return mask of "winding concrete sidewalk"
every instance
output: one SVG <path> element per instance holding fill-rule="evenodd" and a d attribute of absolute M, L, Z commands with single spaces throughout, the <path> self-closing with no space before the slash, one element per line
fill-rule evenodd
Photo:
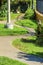
<path fill-rule="evenodd" d="M 4 56 L 14 59 L 27 63 L 29 65 L 43 65 L 43 58 L 40 58 L 32 55 L 28 55 L 25 53 L 13 47 L 11 44 L 14 39 L 19 38 L 26 37 L 24 36 L 0 36 L 0 56 Z"/>

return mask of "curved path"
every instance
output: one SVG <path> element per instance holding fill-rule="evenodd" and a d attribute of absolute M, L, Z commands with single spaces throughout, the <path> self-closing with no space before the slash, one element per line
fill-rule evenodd
<path fill-rule="evenodd" d="M 25 36 L 0 36 L 0 56 L 4 56 L 14 59 L 19 60 L 28 64 L 29 65 L 43 65 L 43 58 L 40 58 L 32 55 L 28 55 L 25 53 L 24 53 L 21 51 L 13 47 L 11 44 L 14 39 L 18 38 L 27 37 Z"/>

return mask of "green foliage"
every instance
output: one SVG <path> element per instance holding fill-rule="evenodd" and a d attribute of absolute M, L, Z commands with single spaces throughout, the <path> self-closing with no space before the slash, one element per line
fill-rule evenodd
<path fill-rule="evenodd" d="M 39 46 L 43 46 L 43 26 L 42 28 L 39 24 L 38 28 L 39 26 L 40 28 L 37 29 L 37 43 Z"/>
<path fill-rule="evenodd" d="M 17 14 L 19 13 L 15 13 L 11 12 L 11 20 L 15 20 L 14 19 L 16 20 L 19 15 L 20 17 L 21 13 Z"/>
<path fill-rule="evenodd" d="M 0 17 L 4 17 L 7 16 L 7 3 L 3 5 L 2 5 L 0 9 Z"/>
<path fill-rule="evenodd" d="M 20 14 L 11 12 L 11 20 L 17 19 L 18 16 L 22 14 Z M 5 17 L 0 17 L 1 22 L 2 21 L 7 20 L 7 16 Z M 7 15 L 7 14 L 6 13 L 6 15 Z"/>
<path fill-rule="evenodd" d="M 36 29 L 37 27 L 37 22 L 36 24 L 37 21 L 36 20 L 24 19 L 22 20 L 20 20 L 16 22 L 15 23 L 19 25 L 27 27 Z"/>
<path fill-rule="evenodd" d="M 37 37 L 37 42 L 36 42 L 38 45 L 43 47 L 43 35 L 41 35 Z"/>
<path fill-rule="evenodd" d="M 20 7 L 21 10 L 19 11 L 25 12 L 27 10 L 28 6 L 28 2 L 30 2 L 30 0 L 13 0 L 9 1 L 11 2 L 11 11 L 16 12 L 19 7 Z M 7 8 L 6 2 L 7 4 L 7 0 L 0 0 L 0 17 L 6 17 L 7 12 L 6 8 Z M 27 3 L 27 4 L 23 6 L 21 3 L 21 7 L 19 2 L 25 3 L 23 2 Z"/>
<path fill-rule="evenodd" d="M 30 2 L 32 0 L 11 0 L 11 2 L 16 3 L 20 2 L 18 1 L 23 2 Z"/>
<path fill-rule="evenodd" d="M 13 60 L 9 58 L 2 56 L 0 58 L 0 65 L 27 65 L 27 64 L 20 62 L 16 60 Z"/>
<path fill-rule="evenodd" d="M 19 49 L 28 54 L 37 55 L 40 57 L 43 57 L 43 47 L 42 47 L 37 44 L 36 43 L 36 38 L 38 37 L 34 36 L 30 36 L 27 38 L 23 38 L 14 40 L 12 44 L 14 46 Z"/>
<path fill-rule="evenodd" d="M 17 12 L 17 10 L 23 13 L 27 10 L 28 6 L 28 3 L 25 1 L 19 1 L 16 3 L 11 3 L 11 11 L 16 12 Z"/>
<path fill-rule="evenodd" d="M 27 19 L 34 19 L 35 14 L 34 13 L 33 9 L 28 8 L 25 14 L 24 18 Z"/>
<path fill-rule="evenodd" d="M 5 28 L 5 25 L 4 24 L 0 24 L 0 36 L 4 36 L 11 35 L 18 35 L 27 34 L 28 32 L 25 28 L 21 28 L 21 27 L 14 26 L 14 28 L 12 29 Z"/>

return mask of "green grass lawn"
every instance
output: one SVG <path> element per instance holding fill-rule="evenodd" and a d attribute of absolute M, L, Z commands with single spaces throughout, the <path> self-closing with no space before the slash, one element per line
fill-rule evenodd
<path fill-rule="evenodd" d="M 4 28 L 4 24 L 0 24 L 0 36 L 12 35 L 18 35 L 27 34 L 28 31 L 24 28 L 19 27 L 15 26 L 14 27 L 13 29 Z"/>
<path fill-rule="evenodd" d="M 28 54 L 31 54 L 36 55 L 40 57 L 43 57 L 43 45 L 42 47 L 37 44 L 36 41 L 36 36 L 30 36 L 27 38 L 17 39 L 13 41 L 12 45 L 19 49 Z"/>
<path fill-rule="evenodd" d="M 25 19 L 24 20 L 20 20 L 16 22 L 15 23 L 22 26 L 26 26 L 27 27 L 36 29 L 37 27 L 37 22 L 35 20 Z"/>
<path fill-rule="evenodd" d="M 6 57 L 0 57 L 0 65 L 27 65 L 27 64 L 20 62 L 19 61 L 10 59 Z"/>
<path fill-rule="evenodd" d="M 11 12 L 11 20 L 13 20 L 17 18 L 20 14 L 14 13 Z M 7 20 L 7 16 L 5 17 L 0 17 L 0 21 L 1 20 L 4 21 L 2 20 Z"/>
<path fill-rule="evenodd" d="M 17 14 L 19 13 L 11 13 L 11 19 L 13 20 L 17 18 L 18 18 L 19 15 L 21 15 L 21 13 Z"/>

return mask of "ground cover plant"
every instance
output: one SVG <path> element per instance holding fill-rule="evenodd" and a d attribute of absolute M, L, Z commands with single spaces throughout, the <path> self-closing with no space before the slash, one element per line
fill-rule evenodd
<path fill-rule="evenodd" d="M 29 32 L 24 28 L 23 28 L 15 26 L 14 27 L 13 29 L 9 29 L 4 27 L 5 25 L 4 24 L 0 24 L 0 33 L 1 37 L 3 34 L 3 36 L 6 35 L 4 36 L 9 35 L 18 35 L 27 34 Z"/>
<path fill-rule="evenodd" d="M 27 64 L 20 62 L 16 60 L 13 60 L 9 58 L 1 56 L 0 59 L 0 65 L 27 65 Z"/>
<path fill-rule="evenodd" d="M 28 7 L 27 11 L 26 11 L 24 16 L 22 20 L 18 20 L 17 22 L 14 22 L 19 25 L 31 28 L 36 29 L 37 29 L 37 22 L 35 18 L 35 13 L 33 9 L 29 8 Z"/>
<path fill-rule="evenodd" d="M 20 20 L 16 22 L 14 23 L 21 26 L 29 27 L 30 28 L 37 29 L 37 24 L 36 20 L 24 19 L 22 20 Z"/>
<path fill-rule="evenodd" d="M 40 57 L 43 57 L 43 46 L 40 46 L 40 45 L 36 43 L 36 38 L 38 37 L 34 36 L 30 36 L 27 38 L 17 39 L 13 41 L 12 45 L 17 48 L 28 54 L 36 55 Z"/>

